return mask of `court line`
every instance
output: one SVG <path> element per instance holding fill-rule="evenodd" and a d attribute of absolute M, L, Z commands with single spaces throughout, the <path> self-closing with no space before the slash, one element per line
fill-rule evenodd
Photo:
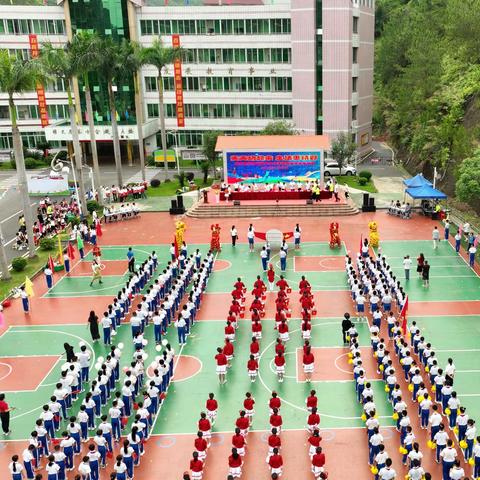
<path fill-rule="evenodd" d="M 461 254 L 456 252 L 455 248 L 449 241 L 448 243 L 453 250 L 455 251 L 456 257 L 460 257 L 464 262 L 468 269 L 472 270 L 475 275 L 479 278 L 480 278 L 480 275 L 476 272 L 475 268 L 472 268 L 467 261 Z"/>
<path fill-rule="evenodd" d="M 2 362 L 0 362 L 0 365 L 5 365 L 7 367 L 8 371 L 6 374 L 1 377 L 0 376 L 0 381 L 2 381 L 6 378 L 12 373 L 13 369 L 13 368 L 10 364 Z"/>

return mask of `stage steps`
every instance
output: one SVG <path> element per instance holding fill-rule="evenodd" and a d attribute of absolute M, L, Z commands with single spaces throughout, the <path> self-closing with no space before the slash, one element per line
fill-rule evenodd
<path fill-rule="evenodd" d="M 333 217 L 355 215 L 359 213 L 358 208 L 350 201 L 346 204 L 324 204 L 320 203 L 311 205 L 304 204 L 262 205 L 243 205 L 235 206 L 232 204 L 229 206 L 222 206 L 214 204 L 205 204 L 202 202 L 195 204 L 186 212 L 187 216 L 198 218 L 233 217 L 241 218 L 250 217 L 321 217 L 331 216 Z"/>

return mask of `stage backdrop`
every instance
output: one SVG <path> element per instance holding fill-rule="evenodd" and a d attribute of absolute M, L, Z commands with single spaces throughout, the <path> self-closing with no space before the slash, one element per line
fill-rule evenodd
<path fill-rule="evenodd" d="M 305 181 L 321 179 L 322 157 L 323 151 L 265 151 L 251 152 L 234 151 L 226 152 L 226 167 L 227 171 L 225 177 L 228 177 L 228 183 L 235 183 L 239 182 L 250 183 L 272 183 L 282 181 Z"/>

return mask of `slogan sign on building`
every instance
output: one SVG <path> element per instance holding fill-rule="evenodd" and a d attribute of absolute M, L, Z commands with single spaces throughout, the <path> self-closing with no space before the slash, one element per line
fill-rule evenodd
<path fill-rule="evenodd" d="M 185 115 L 183 97 L 182 72 L 181 64 L 181 60 L 177 59 L 174 63 L 174 77 L 175 89 L 176 105 L 177 127 L 185 127 Z M 177 33 L 172 36 L 172 45 L 175 49 L 180 47 L 180 37 Z"/>
<path fill-rule="evenodd" d="M 49 125 L 48 113 L 44 88 L 42 84 L 37 83 L 36 88 L 39 111 L 41 122 L 42 127 L 45 127 Z M 32 59 L 39 56 L 39 47 L 38 42 L 37 35 L 33 34 L 29 34 L 29 41 Z"/>

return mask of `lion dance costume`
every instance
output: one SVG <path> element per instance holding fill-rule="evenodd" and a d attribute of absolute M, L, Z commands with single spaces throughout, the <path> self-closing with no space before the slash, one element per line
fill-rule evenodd
<path fill-rule="evenodd" d="M 186 228 L 186 224 L 183 221 L 179 220 L 175 222 L 175 236 L 177 244 L 179 247 L 183 244 L 184 240 L 184 236 Z"/>
<path fill-rule="evenodd" d="M 341 240 L 339 234 L 339 226 L 338 222 L 332 222 L 330 225 L 330 248 L 341 247 Z"/>
<path fill-rule="evenodd" d="M 378 247 L 379 245 L 379 240 L 380 242 L 378 231 L 378 226 L 376 222 L 372 221 L 368 225 L 370 233 L 369 234 L 369 242 L 371 247 Z"/>
<path fill-rule="evenodd" d="M 221 229 L 218 223 L 214 225 L 212 223 L 211 228 L 211 239 L 210 248 L 211 252 L 220 252 L 221 250 L 220 237 L 220 233 Z"/>

